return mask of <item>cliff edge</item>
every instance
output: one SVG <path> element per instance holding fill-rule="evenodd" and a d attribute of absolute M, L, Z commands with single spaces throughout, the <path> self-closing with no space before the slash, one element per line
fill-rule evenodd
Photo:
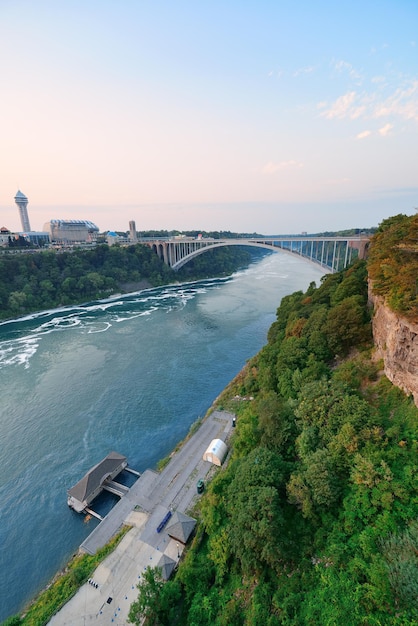
<path fill-rule="evenodd" d="M 412 394 L 416 405 L 418 406 L 418 324 L 412 322 L 393 312 L 385 303 L 383 298 L 373 294 L 371 283 L 369 283 L 369 299 L 374 308 L 372 323 L 374 341 L 376 348 L 376 356 L 383 359 L 385 376 L 395 385 L 408 394 Z"/>

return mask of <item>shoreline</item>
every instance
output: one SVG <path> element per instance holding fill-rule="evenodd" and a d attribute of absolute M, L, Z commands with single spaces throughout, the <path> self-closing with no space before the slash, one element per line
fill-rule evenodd
<path fill-rule="evenodd" d="M 162 511 L 171 510 L 183 511 L 187 514 L 195 505 L 198 495 L 194 486 L 199 475 L 205 479 L 218 469 L 202 459 L 202 454 L 197 454 L 196 450 L 200 445 L 200 452 L 206 448 L 208 438 L 223 431 L 225 441 L 228 441 L 232 430 L 232 412 L 217 409 L 216 405 L 224 392 L 220 392 L 203 418 L 199 418 L 194 422 L 185 438 L 179 442 L 170 454 L 167 465 L 159 473 L 148 469 L 141 477 L 148 472 L 155 483 L 156 502 L 161 495 L 161 503 L 156 505 L 157 509 L 146 512 L 141 506 L 132 508 L 123 518 L 117 530 L 93 555 L 96 555 L 115 541 L 115 546 L 94 569 L 95 579 L 101 580 L 101 590 L 104 595 L 109 583 L 104 573 L 110 569 L 104 566 L 108 556 L 112 564 L 111 569 L 116 567 L 115 563 L 128 558 L 127 569 L 132 559 L 127 553 L 142 541 L 137 558 L 141 563 L 141 569 L 146 565 L 145 557 L 156 560 L 156 556 L 166 553 L 176 560 L 175 552 L 179 553 L 179 544 L 165 536 L 164 531 L 158 537 L 160 545 L 148 546 L 149 532 L 145 528 L 147 524 L 155 525 L 154 518 L 160 519 Z M 86 602 L 94 602 L 94 593 L 84 579 L 71 596 L 51 616 L 46 623 L 55 623 L 55 618 L 62 611 L 72 611 L 71 623 L 79 623 L 74 621 L 78 614 L 73 611 L 84 611 Z M 78 550 L 67 563 L 65 567 L 58 571 L 45 588 L 32 599 L 18 615 L 24 619 L 48 591 L 71 571 L 71 565 L 84 557 L 95 558 L 81 549 L 81 544 Z M 123 592 L 122 599 L 133 596 L 132 601 L 136 600 L 137 588 L 131 582 Z M 174 491 L 174 499 L 169 506 L 170 497 L 165 494 L 166 488 L 162 487 L 165 473 L 167 485 Z M 148 541 L 144 544 L 140 537 L 145 532 Z M 82 601 L 77 600 L 76 596 L 80 591 L 83 595 Z M 117 503 L 106 518 L 117 508 Z M 100 524 L 92 532 L 89 537 L 97 531 Z M 105 593 L 115 593 L 114 589 Z M 165 547 L 160 541 L 166 542 Z M 122 531 L 122 538 L 118 538 Z M 119 556 L 114 556 L 117 551 Z"/>
<path fill-rule="evenodd" d="M 154 468 L 150 470 L 161 473 L 170 462 L 175 455 L 180 452 L 183 447 L 211 415 L 214 411 L 230 412 L 230 409 L 218 405 L 223 402 L 225 396 L 234 384 L 243 374 L 251 361 L 256 355 L 253 355 L 245 364 L 241 370 L 237 373 L 225 387 L 215 398 L 203 417 L 199 417 L 192 423 L 186 436 L 178 442 L 169 454 L 159 460 Z M 54 575 L 49 581 L 32 599 L 25 603 L 22 609 L 18 612 L 7 617 L 4 621 L 0 622 L 1 626 L 9 619 L 18 615 L 22 620 L 28 612 L 49 589 L 67 574 L 71 568 L 71 564 L 79 558 L 83 556 L 88 556 L 86 552 L 81 549 L 83 541 L 74 553 L 69 558 L 66 562 Z M 116 539 L 121 529 L 110 538 L 109 544 Z M 124 534 L 131 529 L 126 524 L 122 524 L 122 530 L 126 525 L 127 530 Z M 84 583 L 81 583 L 80 586 L 73 595 L 75 595 Z M 72 595 L 64 605 L 71 600 Z M 115 548 L 117 547 L 118 543 L 116 543 Z"/>

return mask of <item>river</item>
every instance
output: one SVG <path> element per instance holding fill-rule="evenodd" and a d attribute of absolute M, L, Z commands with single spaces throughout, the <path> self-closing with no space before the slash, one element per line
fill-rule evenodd
<path fill-rule="evenodd" d="M 266 257 L 231 277 L 152 289 L 109 300 L 40 313 L 0 325 L 0 466 L 0 621 L 19 611 L 51 578 L 66 562 L 97 522 L 93 519 L 88 523 L 66 506 L 66 491 L 111 450 L 127 455 L 130 466 L 140 471 L 153 467 L 186 435 L 192 423 L 204 415 L 219 393 L 266 342 L 266 336 L 282 297 L 299 289 L 305 290 L 311 281 L 319 282 L 323 272 L 321 268 L 283 252 Z M 96 505 L 103 512 L 111 505 L 108 497 Z"/>

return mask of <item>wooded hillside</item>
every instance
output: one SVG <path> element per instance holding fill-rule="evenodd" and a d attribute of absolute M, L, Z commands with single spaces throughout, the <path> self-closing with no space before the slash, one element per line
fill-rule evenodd
<path fill-rule="evenodd" d="M 159 586 L 158 573 L 150 569 L 130 616 L 136 624 L 145 613 L 153 624 L 241 626 L 394 624 L 406 626 L 418 622 L 418 549 L 417 494 L 417 407 L 381 374 L 379 363 L 373 363 L 370 315 L 367 304 L 367 272 L 365 262 L 359 262 L 345 272 L 325 277 L 318 289 L 312 284 L 306 293 L 297 292 L 283 299 L 268 336 L 268 343 L 226 391 L 218 404 L 238 414 L 230 462 L 218 472 L 201 501 L 197 536 L 174 580 Z"/>

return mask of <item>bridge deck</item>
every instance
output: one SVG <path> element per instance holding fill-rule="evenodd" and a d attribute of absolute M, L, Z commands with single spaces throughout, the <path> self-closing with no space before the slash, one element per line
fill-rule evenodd
<path fill-rule="evenodd" d="M 195 239 L 191 238 L 143 240 L 143 244 L 152 248 L 164 262 L 175 270 L 179 269 L 191 259 L 209 250 L 220 247 L 237 245 L 263 248 L 275 252 L 288 252 L 302 257 L 308 261 L 319 264 L 327 271 L 336 272 L 348 266 L 356 255 L 364 259 L 369 240 L 369 236 L 355 235 L 347 237 L 333 236 L 320 237 L 307 235 L 301 236 L 288 235 L 280 236 L 229 239 L 199 238 Z"/>

